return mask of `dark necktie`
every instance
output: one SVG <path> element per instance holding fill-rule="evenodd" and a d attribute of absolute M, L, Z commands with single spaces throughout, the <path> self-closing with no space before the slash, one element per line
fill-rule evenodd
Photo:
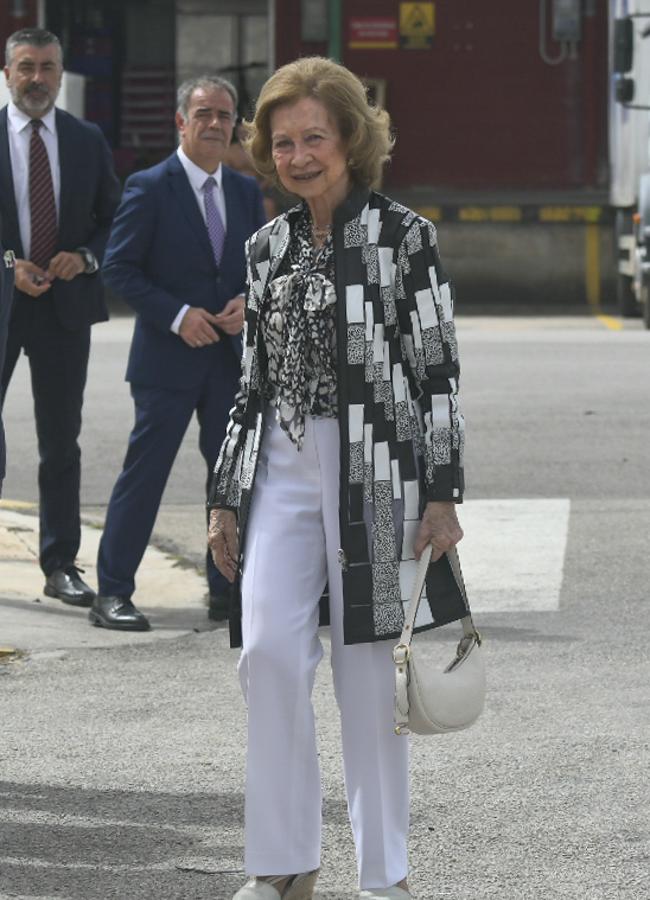
<path fill-rule="evenodd" d="M 204 202 L 207 228 L 215 260 L 218 266 L 220 264 L 222 256 L 225 237 L 225 232 L 223 222 L 214 200 L 213 192 L 213 188 L 216 184 L 214 177 L 209 176 L 204 183 L 202 188 L 204 193 Z"/>
<path fill-rule="evenodd" d="M 46 148 L 39 132 L 42 122 L 37 118 L 31 121 L 32 129 L 29 156 L 29 198 L 31 225 L 31 241 L 30 260 L 42 268 L 46 270 L 56 249 L 58 226 L 52 176 Z"/>

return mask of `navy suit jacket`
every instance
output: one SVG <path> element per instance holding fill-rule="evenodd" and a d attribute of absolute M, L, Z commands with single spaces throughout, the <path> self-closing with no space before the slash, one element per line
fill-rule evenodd
<path fill-rule="evenodd" d="M 177 389 L 187 389 L 198 385 L 216 361 L 215 355 L 227 349 L 223 337 L 220 343 L 197 349 L 191 348 L 169 329 L 184 304 L 218 313 L 231 298 L 244 293 L 246 284 L 245 241 L 266 222 L 261 193 L 255 180 L 222 166 L 227 228 L 221 265 L 217 268 L 206 226 L 193 189 L 177 155 L 173 154 L 153 168 L 133 174 L 127 181 L 121 203 L 115 217 L 105 256 L 103 272 L 105 282 L 137 312 L 126 378 L 137 385 Z M 239 359 L 242 339 L 238 336 L 229 340 Z"/>
<path fill-rule="evenodd" d="M 80 247 L 88 247 L 101 263 L 113 215 L 120 198 L 120 185 L 115 175 L 111 153 L 101 131 L 96 125 L 80 120 L 62 110 L 56 109 L 56 123 L 61 181 L 58 237 L 56 251 L 73 251 Z M 59 320 L 66 329 L 73 330 L 108 318 L 100 274 L 80 275 L 68 282 L 56 279 L 40 303 L 51 297 Z M 16 206 L 8 140 L 7 107 L 0 109 L 0 216 L 3 222 L 2 241 L 5 247 L 14 250 L 17 258 L 24 258 Z"/>
<path fill-rule="evenodd" d="M 9 319 L 13 296 L 14 269 L 6 266 L 4 260 L 5 248 L 0 240 L 0 372 L 2 372 Z M 1 417 L 0 419 L 0 486 L 5 474 L 6 453 L 4 432 Z"/>

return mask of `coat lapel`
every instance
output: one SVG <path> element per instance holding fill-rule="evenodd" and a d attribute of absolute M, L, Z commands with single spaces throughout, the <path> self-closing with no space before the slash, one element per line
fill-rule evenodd
<path fill-rule="evenodd" d="M 226 210 L 226 233 L 224 245 L 223 255 L 225 259 L 229 259 L 232 251 L 240 241 L 240 231 L 239 224 L 241 220 L 241 212 L 238 207 L 241 200 L 236 194 L 235 186 L 229 169 L 222 165 L 222 186 L 224 194 Z"/>
<path fill-rule="evenodd" d="M 222 182 L 226 211 L 226 234 L 223 253 L 223 259 L 226 266 L 230 260 L 239 260 L 242 249 L 250 233 L 250 201 L 237 183 L 233 171 L 227 167 L 222 165 Z"/>
<path fill-rule="evenodd" d="M 185 218 L 194 233 L 199 245 L 214 262 L 214 257 L 205 222 L 199 209 L 196 197 L 185 172 L 175 152 L 167 161 L 170 186 Z"/>
<path fill-rule="evenodd" d="M 14 234 L 15 238 L 14 246 L 8 248 L 13 249 L 18 257 L 22 259 L 23 253 L 22 244 L 20 240 L 20 234 L 9 148 L 7 114 L 7 110 L 5 106 L 0 112 L 0 195 L 2 199 L 0 203 L 3 213 L 5 235 Z"/>
<path fill-rule="evenodd" d="M 263 297 L 268 285 L 274 276 L 288 249 L 291 235 L 289 218 L 296 210 L 291 209 L 287 215 L 278 217 L 273 224 L 270 232 L 267 237 L 268 243 L 268 263 L 258 257 L 257 267 L 260 280 L 262 284 L 260 297 Z M 267 254 L 261 254 L 262 257 Z"/>

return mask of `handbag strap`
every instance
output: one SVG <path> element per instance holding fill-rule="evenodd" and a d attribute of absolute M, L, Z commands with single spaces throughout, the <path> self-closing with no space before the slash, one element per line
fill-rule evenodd
<path fill-rule="evenodd" d="M 419 561 L 415 579 L 410 598 L 408 610 L 404 623 L 399 644 L 395 649 L 403 648 L 408 656 L 415 626 L 416 619 L 432 554 L 432 545 L 428 544 L 423 551 Z M 466 591 L 457 551 L 454 547 L 446 553 L 451 571 L 466 608 L 469 609 Z M 481 638 L 473 623 L 471 612 L 460 620 L 465 638 L 473 638 L 480 644 Z"/>

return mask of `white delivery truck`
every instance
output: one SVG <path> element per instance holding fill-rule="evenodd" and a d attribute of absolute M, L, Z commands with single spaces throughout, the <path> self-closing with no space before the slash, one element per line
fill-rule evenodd
<path fill-rule="evenodd" d="M 618 255 L 617 268 L 617 295 L 619 310 L 622 316 L 642 315 L 646 326 L 650 329 L 650 0 L 610 0 L 610 125 L 610 201 L 615 211 L 615 230 Z"/>

